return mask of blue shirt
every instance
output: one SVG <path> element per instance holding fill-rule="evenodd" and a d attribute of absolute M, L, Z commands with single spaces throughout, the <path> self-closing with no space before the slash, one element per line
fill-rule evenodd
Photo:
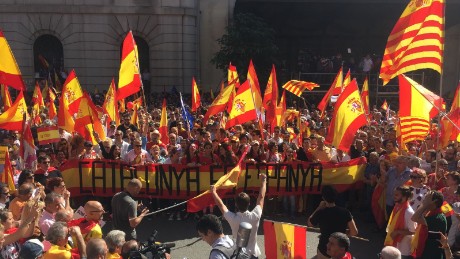
<path fill-rule="evenodd" d="M 396 168 L 392 166 L 387 173 L 386 200 L 386 205 L 390 206 L 394 206 L 394 200 L 393 196 L 394 194 L 394 190 L 408 181 L 410 177 L 411 170 L 407 167 L 406 168 L 398 177 L 397 175 Z"/>

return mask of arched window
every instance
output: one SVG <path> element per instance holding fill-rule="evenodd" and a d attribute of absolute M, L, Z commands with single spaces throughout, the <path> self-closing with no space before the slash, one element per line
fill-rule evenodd
<path fill-rule="evenodd" d="M 34 51 L 34 68 L 35 74 L 40 76 L 42 78 L 46 78 L 50 75 L 54 82 L 54 73 L 60 77 L 64 69 L 64 61 L 63 48 L 62 44 L 59 39 L 52 35 L 46 34 L 40 36 L 35 40 L 33 49 Z"/>

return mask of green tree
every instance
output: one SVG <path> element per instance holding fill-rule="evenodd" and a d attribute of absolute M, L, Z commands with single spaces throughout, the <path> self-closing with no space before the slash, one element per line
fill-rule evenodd
<path fill-rule="evenodd" d="M 272 65 L 277 63 L 278 48 L 275 42 L 275 30 L 270 27 L 263 19 L 251 13 L 239 13 L 234 16 L 233 22 L 227 27 L 223 36 L 217 40 L 220 46 L 220 50 L 215 54 L 211 61 L 217 68 L 222 69 L 226 76 L 228 67 L 230 62 L 237 67 L 241 83 L 245 80 L 250 59 L 252 59 L 257 72 L 261 87 L 264 87 L 268 79 Z"/>

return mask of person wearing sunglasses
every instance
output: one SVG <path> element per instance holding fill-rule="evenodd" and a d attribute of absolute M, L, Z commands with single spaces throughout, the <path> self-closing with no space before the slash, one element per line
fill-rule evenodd
<path fill-rule="evenodd" d="M 9 200 L 11 195 L 10 194 L 10 190 L 7 184 L 3 183 L 0 183 L 0 209 L 8 208 L 10 200 Z"/>
<path fill-rule="evenodd" d="M 100 219 L 101 220 L 103 215 L 105 211 L 101 203 L 97 201 L 88 201 L 84 207 L 85 217 L 79 219 L 73 220 L 68 223 L 69 226 L 78 226 L 80 229 L 85 243 L 88 243 L 92 239 L 102 239 L 102 230 L 99 224 Z M 72 237 L 75 245 L 76 243 L 76 239 L 73 235 Z"/>
<path fill-rule="evenodd" d="M 414 211 L 423 204 L 422 203 L 422 202 L 426 195 L 426 194 L 430 192 L 430 188 L 425 184 L 427 178 L 425 170 L 418 168 L 413 168 L 411 173 L 410 176 L 411 184 L 410 188 L 412 192 L 412 197 L 409 202 L 411 207 Z"/>
<path fill-rule="evenodd" d="M 60 171 L 54 167 L 50 166 L 51 160 L 49 156 L 42 156 L 38 157 L 38 169 L 34 172 L 34 176 L 35 182 L 39 182 L 42 186 L 46 186 L 46 181 L 48 178 L 57 177 L 61 177 L 62 179 L 62 175 Z"/>
<path fill-rule="evenodd" d="M 133 143 L 133 149 L 129 151 L 123 159 L 128 164 L 136 166 L 137 165 L 143 165 L 151 163 L 153 163 L 153 161 L 150 155 L 146 150 L 142 149 L 142 140 L 140 139 L 136 139 Z"/>

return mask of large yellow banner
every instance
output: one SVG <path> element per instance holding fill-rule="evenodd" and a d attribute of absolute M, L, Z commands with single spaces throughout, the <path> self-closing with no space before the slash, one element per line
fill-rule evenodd
<path fill-rule="evenodd" d="M 186 199 L 191 198 L 206 190 L 223 175 L 230 171 L 234 167 L 207 166 L 191 167 L 180 165 L 168 165 L 156 164 L 134 167 L 112 160 L 69 160 L 60 169 L 67 186 L 73 197 L 86 195 L 103 196 L 112 196 L 123 189 L 132 177 L 141 179 L 143 183 L 143 188 L 140 195 L 144 197 L 157 198 Z M 268 175 L 268 182 L 267 195 L 287 195 L 307 193 L 319 193 L 322 185 L 333 185 L 339 192 L 354 188 L 356 184 L 362 183 L 366 162 L 365 158 L 359 158 L 348 162 L 336 164 L 330 163 L 317 163 L 299 162 L 272 164 L 263 164 L 255 165 L 243 164 L 238 184 L 234 191 L 243 191 L 251 193 L 259 190 L 260 186 L 259 174 L 264 173 Z"/>

